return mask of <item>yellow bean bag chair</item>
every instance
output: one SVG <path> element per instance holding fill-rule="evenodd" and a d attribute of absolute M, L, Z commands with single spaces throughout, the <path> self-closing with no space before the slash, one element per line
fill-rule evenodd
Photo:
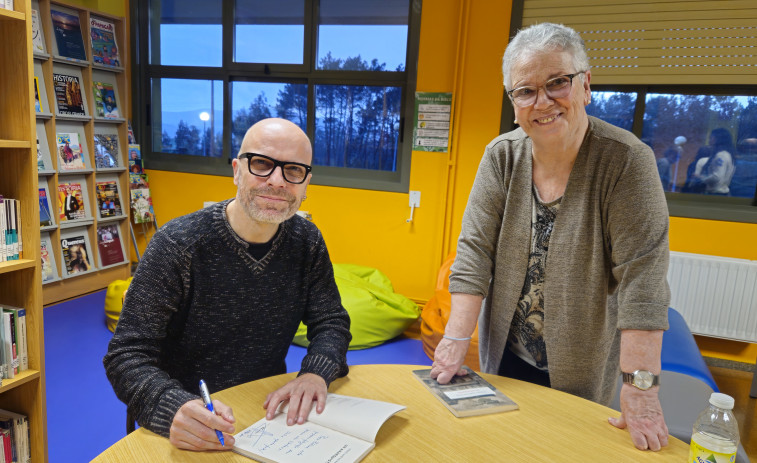
<path fill-rule="evenodd" d="M 130 277 L 126 280 L 116 280 L 109 284 L 107 288 L 105 300 L 105 305 L 106 325 L 111 332 L 114 332 L 120 316 L 126 291 L 133 277 Z"/>

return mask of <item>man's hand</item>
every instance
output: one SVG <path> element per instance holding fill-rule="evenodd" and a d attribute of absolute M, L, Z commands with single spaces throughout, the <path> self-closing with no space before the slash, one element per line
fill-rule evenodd
<path fill-rule="evenodd" d="M 302 424 L 305 422 L 311 410 L 313 399 L 317 400 L 316 412 L 320 414 L 324 409 L 326 404 L 327 386 L 325 380 L 321 377 L 312 373 L 305 373 L 285 385 L 279 389 L 268 395 L 263 405 L 267 410 L 266 419 L 270 420 L 274 418 L 277 409 L 280 404 L 288 400 L 289 404 L 287 415 L 287 425 Z"/>
<path fill-rule="evenodd" d="M 446 384 L 456 375 L 462 376 L 468 373 L 462 367 L 471 341 L 456 341 L 442 338 L 435 351 L 434 360 L 430 374 L 431 378 L 437 379 L 439 384 Z"/>
<path fill-rule="evenodd" d="M 197 451 L 210 450 L 230 450 L 235 442 L 231 435 L 235 430 L 234 423 L 235 419 L 231 408 L 217 400 L 213 400 L 213 404 L 216 414 L 208 410 L 199 398 L 186 403 L 178 410 L 171 425 L 169 439 L 171 443 L 178 448 Z M 214 430 L 219 430 L 224 433 L 225 446 L 221 445 Z"/>
<path fill-rule="evenodd" d="M 608 419 L 611 424 L 621 429 L 627 428 L 634 444 L 639 449 L 657 451 L 668 445 L 668 429 L 665 423 L 658 395 L 658 386 L 645 391 L 640 390 L 629 384 L 623 384 L 620 395 L 621 417 Z"/>

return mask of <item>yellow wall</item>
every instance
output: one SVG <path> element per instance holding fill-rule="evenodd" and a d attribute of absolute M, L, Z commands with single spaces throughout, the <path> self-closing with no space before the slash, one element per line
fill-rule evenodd
<path fill-rule="evenodd" d="M 397 291 L 422 303 L 432 295 L 436 271 L 446 254 L 454 249 L 465 204 L 484 146 L 499 133 L 502 92 L 500 62 L 509 31 L 511 2 L 498 0 L 465 1 L 461 0 L 424 1 L 423 7 L 417 91 L 454 92 L 452 133 L 450 153 L 413 152 L 409 189 L 421 191 L 421 206 L 416 210 L 413 224 L 406 223 L 409 213 L 407 194 L 380 192 L 311 185 L 303 209 L 309 211 L 324 235 L 334 262 L 348 262 L 376 267 L 388 275 Z M 757 236 L 757 225 L 677 218 L 671 219 L 671 250 L 757 259 L 757 240 L 744 238 Z M 235 191 L 231 178 L 177 173 L 151 170 L 149 174 L 156 214 L 160 223 L 202 207 L 203 201 L 233 197 Z M 757 358 L 757 345 L 698 337 L 697 341 L 706 355 L 754 363 Z"/>

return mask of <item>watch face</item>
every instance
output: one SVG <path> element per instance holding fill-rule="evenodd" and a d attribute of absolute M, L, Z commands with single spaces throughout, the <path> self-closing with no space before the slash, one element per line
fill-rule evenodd
<path fill-rule="evenodd" d="M 652 387 L 653 381 L 653 376 L 651 372 L 643 370 L 637 370 L 634 374 L 634 379 L 633 381 L 634 385 L 640 389 L 646 390 Z"/>

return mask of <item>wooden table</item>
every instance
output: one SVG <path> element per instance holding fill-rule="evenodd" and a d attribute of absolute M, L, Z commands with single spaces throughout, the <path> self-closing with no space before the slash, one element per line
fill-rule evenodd
<path fill-rule="evenodd" d="M 565 461 L 600 462 L 648 462 L 666 461 L 685 462 L 688 455 L 688 445 L 670 436 L 669 445 L 659 452 L 641 451 L 635 449 L 626 430 L 620 430 L 607 423 L 607 417 L 620 415 L 614 410 L 563 392 L 507 378 L 484 374 L 486 379 L 519 404 L 520 410 L 477 417 L 456 418 L 412 375 L 411 370 L 428 367 L 405 365 L 360 365 L 351 367 L 348 377 L 336 380 L 330 387 L 330 392 L 380 400 L 406 405 L 407 409 L 390 418 L 377 433 L 376 446 L 363 461 L 368 462 L 528 462 Z M 231 452 L 192 452 L 175 449 L 167 439 L 141 428 L 116 443 L 96 458 L 93 462 L 141 462 L 145 461 L 198 462 L 247 462 L 251 460 Z M 213 397 L 231 406 L 235 412 L 237 433 L 264 416 L 263 402 L 266 395 L 295 377 L 292 373 L 251 382 L 215 393 Z"/>

